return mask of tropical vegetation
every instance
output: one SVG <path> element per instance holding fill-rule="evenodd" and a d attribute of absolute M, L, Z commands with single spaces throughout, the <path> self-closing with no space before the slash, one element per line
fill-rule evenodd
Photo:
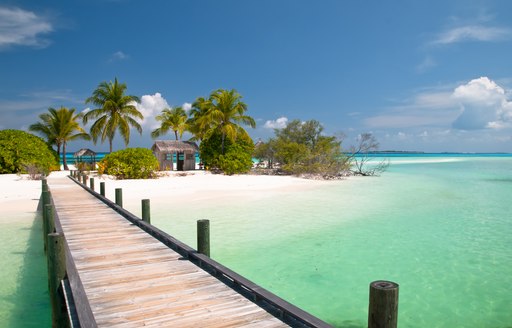
<path fill-rule="evenodd" d="M 239 134 L 235 140 L 228 139 L 224 140 L 224 154 L 222 151 L 222 134 L 217 130 L 212 130 L 201 143 L 199 148 L 202 160 L 205 166 L 213 171 L 219 170 L 229 175 L 235 174 L 246 173 L 251 170 L 253 164 L 252 159 L 252 154 L 254 150 L 254 144 L 251 138 L 244 134 Z"/>
<path fill-rule="evenodd" d="M 111 175 L 118 179 L 142 179 L 155 178 L 159 167 L 158 161 L 153 154 L 150 149 L 144 148 L 126 148 L 126 149 L 113 152 L 105 156 L 98 164 L 98 174 L 106 174 Z"/>
<path fill-rule="evenodd" d="M 133 127 L 141 134 L 143 129 L 137 119 L 143 119 L 142 113 L 137 109 L 136 105 L 139 101 L 138 97 L 125 94 L 126 88 L 126 84 L 118 82 L 117 78 L 112 82 L 101 82 L 93 92 L 92 96 L 86 99 L 86 103 L 94 105 L 98 107 L 86 113 L 82 118 L 85 125 L 91 120 L 96 119 L 90 128 L 90 133 L 95 144 L 99 138 L 103 142 L 108 139 L 110 153 L 113 149 L 113 139 L 118 131 L 127 147 L 130 139 L 130 128 Z"/>
<path fill-rule="evenodd" d="M 44 175 L 48 175 L 50 171 L 59 169 L 59 162 L 57 153 L 52 147 L 41 138 L 26 132 L 18 130 L 0 130 L 0 174 L 11 173 L 29 173 L 34 177 L 38 177 Z"/>
<path fill-rule="evenodd" d="M 167 108 L 162 110 L 162 113 L 156 116 L 156 120 L 162 123 L 161 124 L 160 127 L 152 131 L 151 136 L 154 139 L 167 133 L 171 130 L 174 132 L 176 140 L 181 139 L 184 132 L 188 130 L 187 118 L 187 114 L 182 107 L 176 107 L 171 109 Z"/>
<path fill-rule="evenodd" d="M 256 148 L 254 156 L 262 161 L 266 161 L 269 168 L 273 168 L 274 163 L 280 163 L 280 172 L 298 175 L 315 175 L 330 178 L 336 177 L 348 171 L 350 166 L 349 158 L 342 152 L 341 143 L 336 137 L 323 135 L 323 127 L 318 121 L 314 120 L 303 122 L 299 120 L 292 120 L 285 128 L 279 129 L 275 129 L 275 137 L 270 139 L 267 143 L 260 143 Z"/>
<path fill-rule="evenodd" d="M 90 140 L 90 136 L 86 132 L 80 125 L 78 121 L 82 118 L 82 114 L 75 114 L 76 109 L 63 107 L 56 109 L 50 107 L 47 113 L 39 114 L 40 122 L 30 125 L 29 130 L 40 134 L 46 137 L 48 143 L 57 147 L 57 153 L 60 158 L 62 146 L 63 160 L 63 166 L 64 170 L 68 170 L 66 155 L 66 146 L 69 141 L 80 139 Z"/>

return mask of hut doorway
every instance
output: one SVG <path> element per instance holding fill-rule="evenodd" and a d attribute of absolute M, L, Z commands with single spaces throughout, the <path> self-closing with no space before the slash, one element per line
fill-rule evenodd
<path fill-rule="evenodd" d="M 185 154 L 182 152 L 178 152 L 177 155 L 177 170 L 180 171 L 184 171 Z"/>

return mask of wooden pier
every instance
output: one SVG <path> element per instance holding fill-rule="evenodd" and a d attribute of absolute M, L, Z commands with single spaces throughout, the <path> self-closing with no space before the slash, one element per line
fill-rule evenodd
<path fill-rule="evenodd" d="M 64 292 L 69 308 L 76 309 L 76 316 L 71 315 L 71 326 L 92 327 L 281 327 L 289 326 L 306 327 L 331 327 L 323 321 L 297 308 L 225 267 L 138 218 L 80 183 L 75 178 L 50 176 L 47 180 L 54 208 L 55 230 L 64 236 L 65 244 L 67 280 L 61 285 L 70 287 Z"/>

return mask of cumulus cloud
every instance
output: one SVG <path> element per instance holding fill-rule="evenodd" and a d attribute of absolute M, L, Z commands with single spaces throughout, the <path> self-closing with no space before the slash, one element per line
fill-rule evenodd
<path fill-rule="evenodd" d="M 424 73 L 428 71 L 430 69 L 436 66 L 437 66 L 437 64 L 433 58 L 429 56 L 428 56 L 416 67 L 416 71 L 419 73 Z"/>
<path fill-rule="evenodd" d="M 491 27 L 480 25 L 469 25 L 465 26 L 454 27 L 443 32 L 431 43 L 433 44 L 450 44 L 469 41 L 492 42 L 506 40 L 512 38 L 512 30 L 507 28 Z"/>
<path fill-rule="evenodd" d="M 158 127 L 159 125 L 155 118 L 164 108 L 171 108 L 167 102 L 160 93 L 156 93 L 153 95 L 145 95 L 140 98 L 140 103 L 136 105 L 137 109 L 143 114 L 144 118 L 141 124 L 144 128 L 154 129 Z"/>
<path fill-rule="evenodd" d="M 288 118 L 284 117 L 281 117 L 275 120 L 267 120 L 264 125 L 264 128 L 271 129 L 281 129 L 286 127 L 288 122 Z"/>
<path fill-rule="evenodd" d="M 122 51 L 118 51 L 114 53 L 111 56 L 109 61 L 112 62 L 117 61 L 121 61 L 127 59 L 129 56 L 123 52 Z"/>
<path fill-rule="evenodd" d="M 191 109 L 192 108 L 192 104 L 191 103 L 187 103 L 187 102 L 182 105 L 183 110 L 184 110 L 188 113 Z"/>
<path fill-rule="evenodd" d="M 49 40 L 42 38 L 41 35 L 49 33 L 53 31 L 53 25 L 45 18 L 37 15 L 33 12 L 17 8 L 0 7 L 0 50 L 14 46 L 21 46 L 44 47 L 49 45 Z"/>
<path fill-rule="evenodd" d="M 480 77 L 480 78 L 472 80 L 466 84 L 458 86 L 453 92 L 452 97 L 459 102 L 462 112 L 453 123 L 453 127 L 462 130 L 471 130 L 488 128 L 493 129 L 500 129 L 512 126 L 512 102 L 507 100 L 505 90 L 487 77 Z"/>

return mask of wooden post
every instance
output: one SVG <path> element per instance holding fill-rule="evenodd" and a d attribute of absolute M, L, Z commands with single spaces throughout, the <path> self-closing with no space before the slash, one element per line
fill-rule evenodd
<path fill-rule="evenodd" d="M 150 200 L 148 199 L 142 199 L 142 220 L 147 223 L 150 224 L 151 224 L 150 213 Z"/>
<path fill-rule="evenodd" d="M 47 252 L 48 247 L 47 242 L 47 236 L 49 233 L 53 233 L 54 229 L 55 229 L 54 218 L 53 205 L 49 204 L 45 205 L 44 204 L 43 212 L 44 210 L 43 221 L 43 228 L 44 250 L 46 254 Z"/>
<path fill-rule="evenodd" d="M 100 182 L 100 192 L 101 196 L 105 197 L 105 182 Z"/>
<path fill-rule="evenodd" d="M 197 250 L 198 252 L 207 256 L 210 256 L 210 231 L 209 220 L 205 219 L 202 219 L 197 221 L 197 245 L 198 243 Z"/>
<path fill-rule="evenodd" d="M 387 281 L 375 281 L 370 284 L 369 300 L 368 323 L 368 328 L 397 328 L 398 308 L 398 297 L 399 285 L 393 282 Z"/>
<path fill-rule="evenodd" d="M 83 177 L 83 182 L 84 186 L 88 186 L 87 185 L 88 176 L 84 174 Z"/>
<path fill-rule="evenodd" d="M 90 190 L 91 188 L 94 192 L 95 187 L 94 184 L 94 178 L 91 177 L 89 180 L 90 184 Z"/>
<path fill-rule="evenodd" d="M 48 266 L 49 292 L 52 309 L 52 327 L 62 327 L 65 325 L 66 319 L 65 307 L 63 305 L 63 301 L 59 292 L 60 281 L 66 276 L 65 248 L 64 244 L 65 242 L 63 234 L 57 233 L 51 233 L 47 235 L 48 251 L 48 258 L 47 256 Z"/>
<path fill-rule="evenodd" d="M 47 189 L 48 186 L 46 184 L 46 192 L 44 189 L 45 189 L 43 184 L 43 189 L 43 190 L 41 194 L 41 207 L 43 222 L 43 240 L 44 250 L 46 253 L 47 247 L 46 237 L 48 232 L 46 230 L 45 232 L 45 227 L 47 220 L 47 216 L 46 205 L 50 204 L 50 194 L 48 190 Z"/>
<path fill-rule="evenodd" d="M 121 207 L 123 207 L 122 190 L 122 188 L 116 188 L 115 191 L 115 203 Z"/>

